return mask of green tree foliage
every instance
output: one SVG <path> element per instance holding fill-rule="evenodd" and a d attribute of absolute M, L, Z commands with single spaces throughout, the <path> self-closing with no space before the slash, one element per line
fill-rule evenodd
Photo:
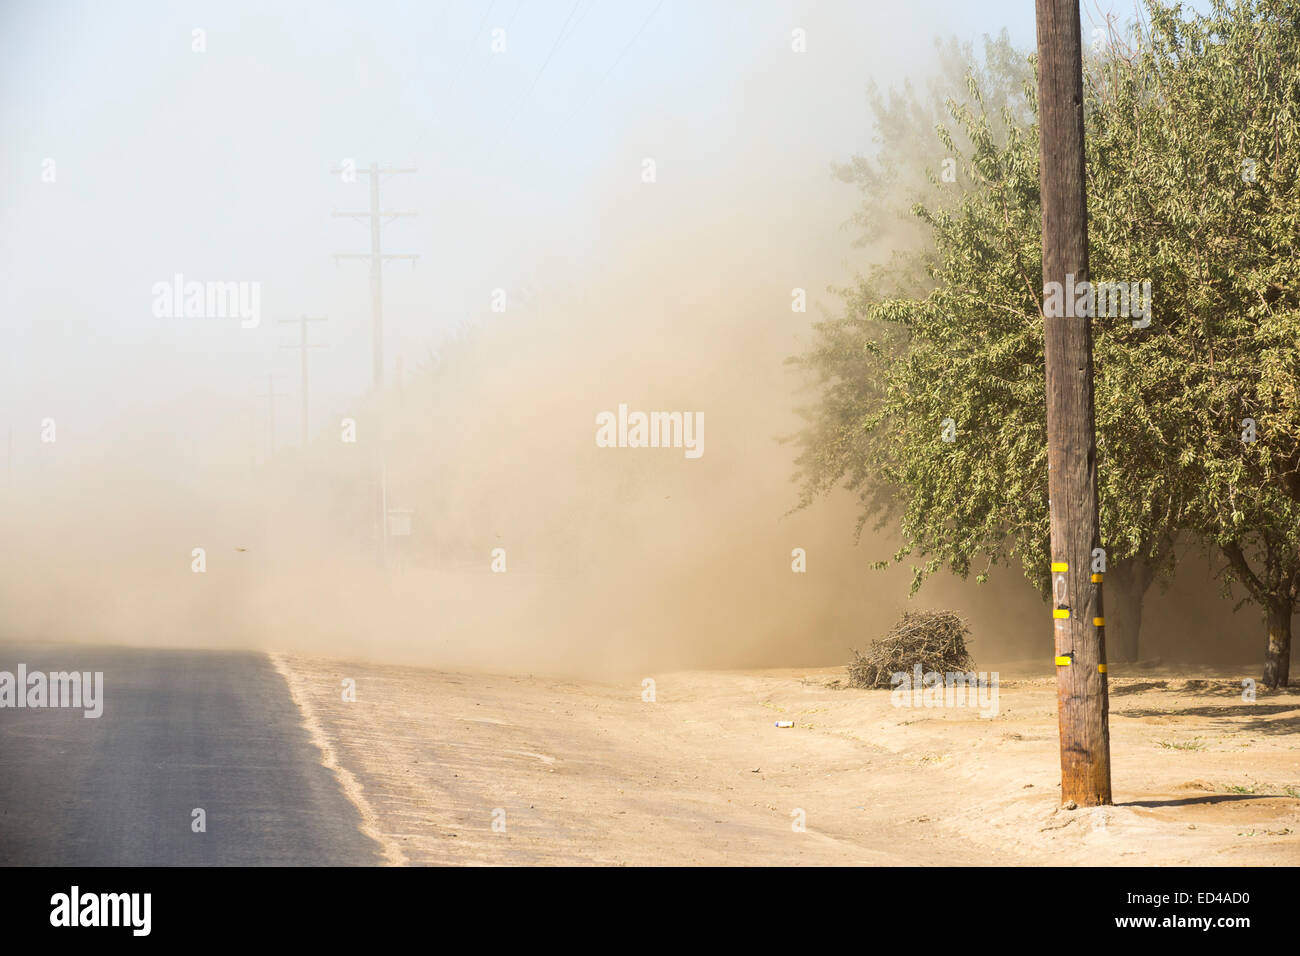
<path fill-rule="evenodd" d="M 1097 126 L 1098 154 L 1127 142 L 1128 169 L 1113 155 L 1099 165 L 1100 195 L 1133 210 L 1132 223 L 1111 222 L 1117 234 L 1107 243 L 1149 260 L 1164 278 L 1157 302 L 1165 302 L 1167 328 L 1153 335 L 1137 358 L 1149 368 L 1161 368 L 1163 435 L 1176 436 L 1180 481 L 1188 491 L 1181 523 L 1219 546 L 1228 560 L 1228 574 L 1264 612 L 1268 629 L 1264 682 L 1273 687 L 1288 680 L 1291 620 L 1300 594 L 1300 281 L 1296 266 L 1300 235 L 1300 3 L 1293 0 L 1216 1 L 1206 17 L 1184 17 L 1178 9 L 1150 4 L 1150 28 L 1141 47 L 1113 59 Z"/>
<path fill-rule="evenodd" d="M 1135 329 L 1133 315 L 1097 314 L 1094 331 L 1101 523 L 1109 565 L 1151 567 L 1170 561 L 1174 536 L 1187 531 L 1222 548 L 1233 580 L 1266 612 L 1269 634 L 1265 682 L 1286 681 L 1290 624 L 1300 586 L 1300 315 L 1295 267 L 1300 205 L 1296 184 L 1300 163 L 1300 2 L 1294 0 L 1216 1 L 1209 16 L 1193 16 L 1151 0 L 1148 26 L 1126 41 L 1117 35 L 1088 63 L 1085 104 L 1091 275 L 1093 282 L 1152 283 L 1150 325 Z M 861 521 L 897 519 L 906 544 L 894 560 L 914 559 L 914 587 L 938 568 L 984 577 L 995 564 L 1014 563 L 1046 594 L 1049 576 L 1038 150 L 1032 86 L 1024 90 L 1029 117 L 989 106 L 974 78 L 966 101 L 948 103 L 955 131 L 937 127 L 938 142 L 961 159 L 958 190 L 912 209 L 933 243 L 921 256 L 927 289 L 900 280 L 898 267 L 870 271 L 846 296 L 846 314 L 821 324 L 812 351 L 796 360 L 818 377 L 822 400 L 808 411 L 798 461 L 804 504 L 842 482 L 860 495 Z M 1254 442 L 1242 440 L 1247 418 L 1254 421 Z"/>

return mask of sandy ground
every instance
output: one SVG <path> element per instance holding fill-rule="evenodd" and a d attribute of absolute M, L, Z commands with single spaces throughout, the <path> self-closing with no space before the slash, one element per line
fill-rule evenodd
<path fill-rule="evenodd" d="M 452 673 L 279 655 L 272 660 L 284 676 L 318 747 L 393 864 L 981 864 L 1300 865 L 1300 688 L 1243 701 L 1239 677 L 1113 668 L 1111 721 L 1115 807 L 1067 810 L 1060 808 L 1054 682 L 1049 670 L 1000 681 L 997 716 L 963 708 L 895 708 L 889 692 L 828 687 L 844 670 L 676 673 L 655 676 L 654 702 L 644 701 L 640 680 L 622 685 Z M 356 702 L 343 701 L 344 680 L 356 681 Z"/>

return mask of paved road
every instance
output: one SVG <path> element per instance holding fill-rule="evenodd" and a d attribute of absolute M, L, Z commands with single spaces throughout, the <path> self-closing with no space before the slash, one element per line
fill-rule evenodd
<path fill-rule="evenodd" d="M 30 671 L 103 671 L 104 714 L 96 719 L 85 719 L 82 709 L 0 709 L 0 865 L 371 865 L 380 861 L 378 846 L 360 831 L 360 816 L 320 761 L 280 675 L 258 654 L 39 645 L 0 644 L 0 670 L 15 673 L 20 662 Z M 192 810 L 206 810 L 206 833 L 192 831 Z"/>

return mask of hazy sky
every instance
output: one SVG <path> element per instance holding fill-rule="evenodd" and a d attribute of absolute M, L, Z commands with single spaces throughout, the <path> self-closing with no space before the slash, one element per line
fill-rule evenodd
<path fill-rule="evenodd" d="M 34 439 L 39 418 L 57 414 L 85 429 L 112 430 L 144 403 L 184 403 L 202 389 L 247 404 L 273 371 L 294 401 L 297 354 L 280 348 L 296 331 L 276 321 L 306 313 L 330 316 L 312 335 L 330 347 L 312 355 L 322 408 L 361 392 L 371 376 L 367 263 L 333 260 L 332 253 L 368 250 L 367 226 L 330 213 L 367 209 L 366 179 L 347 185 L 329 171 L 345 159 L 416 166 L 419 173 L 383 179 L 383 206 L 419 214 L 384 227 L 385 250 L 421 256 L 386 266 L 387 353 L 413 362 L 457 324 L 488 309 L 492 289 L 547 283 L 571 289 L 608 249 L 610 223 L 634 232 L 643 158 L 657 161 L 657 202 L 679 218 L 683 236 L 723 218 L 746 214 L 759 223 L 794 219 L 789 203 L 799 202 L 806 235 L 785 235 L 793 256 L 819 264 L 805 284 L 817 290 L 851 270 L 850 235 L 838 227 L 851 211 L 852 191 L 830 179 L 829 164 L 871 146 L 863 88 L 925 78 L 937 34 L 973 40 L 1006 27 L 1017 45 L 1033 46 L 1033 0 L 870 2 L 689 2 L 685 0 L 520 0 L 345 4 L 225 1 L 218 3 L 5 2 L 0 19 L 0 262 L 8 295 L 0 332 L 0 401 L 22 444 Z M 179 273 L 189 280 L 259 282 L 262 324 L 243 330 L 235 320 L 158 318 L 151 313 L 152 286 Z M 791 30 L 807 30 L 807 53 L 791 53 Z M 285 414 L 285 441 L 295 438 L 293 416 Z M 207 49 L 194 51 L 197 28 Z"/>
<path fill-rule="evenodd" d="M 867 573 L 898 544 L 876 535 L 855 546 L 851 495 L 795 513 L 788 434 L 808 397 L 784 359 L 807 348 L 810 322 L 843 304 L 832 290 L 867 265 L 849 221 L 860 198 L 830 167 L 873 148 L 866 87 L 925 86 L 936 69 L 936 38 L 979 41 L 1003 30 L 1026 52 L 1034 46 L 1034 2 L 810 0 L 462 0 L 450 3 L 0 3 L 0 263 L 7 297 L 0 318 L 0 443 L 14 436 L 0 510 L 6 544 L 0 601 L 14 635 L 219 646 L 288 646 L 426 662 L 459 646 L 498 668 L 676 660 L 696 666 L 833 661 L 906 602 L 906 569 Z M 416 167 L 383 181 L 383 208 L 419 214 L 384 226 L 384 251 L 420 256 L 385 267 L 386 369 L 411 368 L 468 319 L 486 330 L 435 379 L 367 418 L 372 361 L 368 263 L 332 257 L 369 250 L 368 225 L 331 214 L 368 210 L 368 185 L 330 172 L 347 160 Z M 987 654 L 1025 655 L 1046 635 L 1039 598 L 1011 567 L 992 589 L 942 579 L 922 597 L 972 613 Z M 596 454 L 593 416 L 628 401 L 638 408 L 699 410 L 709 421 L 703 459 Z M 261 323 L 245 329 L 238 318 L 156 315 L 154 288 L 180 274 L 188 282 L 257 284 Z M 269 457 L 268 374 L 281 394 L 274 433 L 278 449 L 299 443 L 297 329 L 279 321 L 328 314 L 312 331 L 312 453 Z M 416 515 L 411 540 L 438 570 L 397 577 L 375 571 L 380 486 L 385 504 Z M 1151 616 L 1184 651 L 1187 626 L 1209 639 L 1230 625 L 1209 621 L 1204 603 L 1171 600 Z M 504 541 L 511 546 L 509 589 L 481 562 Z M 367 427 L 359 444 L 344 444 L 340 419 L 356 415 Z M 812 555 L 807 581 L 789 570 L 794 546 Z M 212 555 L 211 574 L 191 574 L 193 547 Z M 791 310 L 794 288 L 808 290 L 808 313 Z M 490 313 L 494 289 L 510 296 L 506 314 Z M 58 442 L 42 441 L 43 420 L 57 421 Z M 793 30 L 806 30 L 806 52 L 792 50 Z"/>

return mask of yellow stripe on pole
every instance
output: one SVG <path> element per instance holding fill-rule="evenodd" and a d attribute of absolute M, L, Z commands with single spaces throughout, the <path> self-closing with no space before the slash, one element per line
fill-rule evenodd
<path fill-rule="evenodd" d="M 1070 613 L 1069 609 L 1055 609 L 1053 612 L 1053 619 L 1067 619 L 1070 617 Z"/>
<path fill-rule="evenodd" d="M 1107 673 L 1107 665 L 1104 663 L 1098 665 L 1098 672 L 1103 674 Z"/>
<path fill-rule="evenodd" d="M 1069 656 L 1055 656 L 1055 664 L 1058 666 L 1069 666 L 1072 662 L 1072 658 Z"/>
<path fill-rule="evenodd" d="M 1094 626 L 1100 627 L 1105 626 L 1105 617 L 1094 617 L 1093 622 Z"/>
<path fill-rule="evenodd" d="M 1063 572 L 1068 571 L 1068 562 L 1051 562 L 1051 572 Z"/>
<path fill-rule="evenodd" d="M 1103 579 L 1103 573 L 1092 573 L 1091 579 L 1093 583 L 1102 583 Z"/>

